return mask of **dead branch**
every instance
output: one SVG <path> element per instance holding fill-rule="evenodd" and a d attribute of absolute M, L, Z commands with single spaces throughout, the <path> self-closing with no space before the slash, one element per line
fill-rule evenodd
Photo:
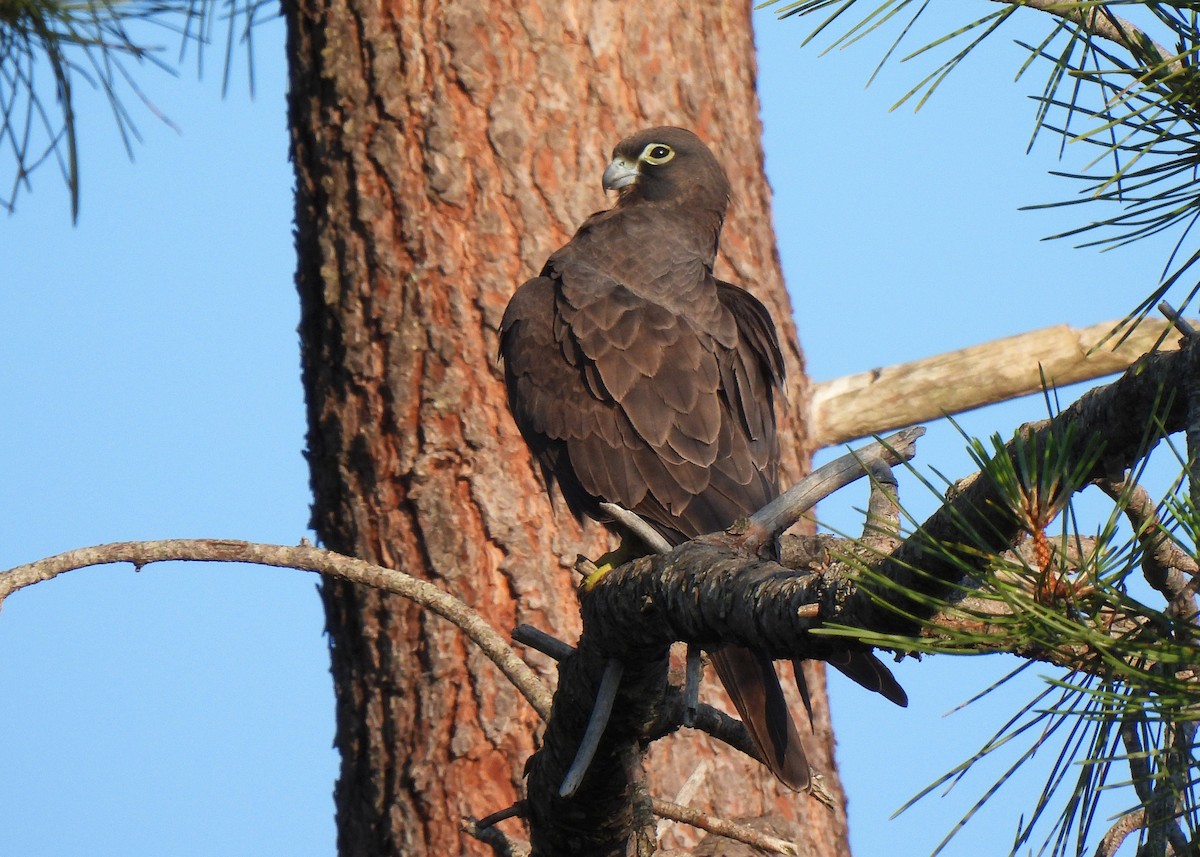
<path fill-rule="evenodd" d="M 1113 857 L 1128 836 L 1133 832 L 1145 827 L 1145 813 L 1143 809 L 1121 816 L 1107 831 L 1099 844 L 1095 853 L 1095 857 Z"/>
<path fill-rule="evenodd" d="M 866 518 L 860 542 L 865 546 L 883 555 L 892 553 L 900 544 L 901 508 L 898 501 L 898 482 L 890 466 L 883 461 L 870 470 L 871 484 Z"/>
<path fill-rule="evenodd" d="M 711 833 L 749 845 L 763 852 L 791 855 L 800 855 L 801 851 L 796 844 L 743 824 L 713 816 L 693 808 L 655 798 L 652 803 L 655 814 L 661 817 L 693 826 Z"/>
<path fill-rule="evenodd" d="M 763 762 L 743 723 L 739 720 L 708 704 L 698 703 L 689 716 L 685 691 L 677 685 L 678 680 L 673 674 L 654 722 L 646 728 L 645 741 L 649 743 L 674 733 L 682 727 L 694 728 L 758 761 Z M 575 652 L 575 647 L 529 625 L 520 625 L 511 632 L 513 640 L 543 653 L 557 661 L 563 660 Z M 821 785 L 823 774 L 814 768 L 814 787 L 813 796 L 831 808 L 835 805 L 835 799 Z M 795 556 L 797 552 L 788 550 L 788 556 Z M 788 543 L 796 541 L 789 538 Z"/>
<path fill-rule="evenodd" d="M 530 849 L 529 843 L 511 838 L 493 826 L 499 821 L 519 814 L 521 807 L 518 805 L 478 821 L 469 817 L 463 819 L 460 826 L 463 832 L 475 839 L 489 846 L 497 857 L 529 857 Z"/>
<path fill-rule="evenodd" d="M 578 838 L 617 811 L 631 826 L 637 818 L 639 728 L 648 714 L 643 693 L 662 687 L 668 647 L 676 640 L 710 649 L 725 644 L 752 645 L 777 658 L 818 658 L 846 647 L 846 641 L 810 633 L 826 623 L 911 635 L 921 632 L 921 619 L 931 612 L 924 601 L 903 604 L 901 613 L 880 606 L 849 570 L 842 574 L 837 563 L 821 565 L 820 550 L 813 555 L 814 566 L 793 571 L 744 549 L 740 533 L 729 539 L 703 538 L 679 546 L 666 556 L 645 557 L 611 572 L 580 599 L 585 629 L 575 655 L 564 662 L 544 747 L 531 759 L 529 789 L 535 832 L 534 853 L 557 853 L 585 841 L 592 853 L 624 853 L 632 826 L 599 837 Z M 1125 470 L 1149 452 L 1163 435 L 1183 429 L 1188 406 L 1174 391 L 1183 390 L 1192 357 L 1186 352 L 1147 355 L 1115 382 L 1087 394 L 1056 418 L 1025 428 L 1021 443 L 1040 450 L 1052 435 L 1080 439 L 1067 453 L 1066 469 L 1092 461 L 1084 454 L 1087 439 L 1103 438 L 1103 449 L 1079 484 Z M 945 598 L 964 576 L 964 570 L 1012 549 L 1024 532 L 1024 523 L 1008 510 L 997 486 L 979 475 L 962 483 L 954 496 L 890 557 L 875 563 L 876 568 L 911 591 Z M 613 709 L 623 716 L 613 720 L 577 799 L 567 803 L 554 794 L 578 741 L 604 664 L 609 658 L 625 661 L 627 688 Z M 1025 655 L 1077 664 L 1084 653 L 1032 650 Z M 606 807 L 594 813 L 596 800 L 610 801 Z M 587 787 L 608 786 L 585 798 Z"/>
<path fill-rule="evenodd" d="M 815 384 L 810 414 L 810 431 L 817 448 L 825 447 L 1042 391 L 1044 381 L 1056 387 L 1123 371 L 1169 333 L 1169 322 L 1147 318 L 1119 346 L 1114 339 L 1100 345 L 1120 323 L 1107 322 L 1081 329 L 1060 325 L 914 361 Z M 1169 338 L 1160 346 L 1163 350 L 1177 348 Z"/>
<path fill-rule="evenodd" d="M 519 658 L 506 641 L 475 611 L 458 599 L 433 584 L 403 573 L 308 545 L 284 546 L 215 539 L 168 539 L 151 541 L 115 543 L 73 550 L 0 572 L 0 602 L 17 590 L 69 571 L 97 565 L 129 563 L 140 569 L 153 563 L 170 561 L 237 562 L 310 571 L 395 593 L 422 605 L 456 625 L 494 662 L 544 720 L 550 712 L 550 692 L 531 669 Z"/>

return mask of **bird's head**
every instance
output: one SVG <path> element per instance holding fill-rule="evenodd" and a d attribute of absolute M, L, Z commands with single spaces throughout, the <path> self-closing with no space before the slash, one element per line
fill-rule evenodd
<path fill-rule="evenodd" d="M 603 175 L 604 190 L 616 190 L 620 196 L 618 206 L 640 201 L 677 202 L 698 206 L 724 214 L 730 195 L 729 182 L 720 164 L 705 144 L 691 131 L 679 127 L 661 126 L 640 131 L 623 140 L 614 148 L 612 158 Z"/>

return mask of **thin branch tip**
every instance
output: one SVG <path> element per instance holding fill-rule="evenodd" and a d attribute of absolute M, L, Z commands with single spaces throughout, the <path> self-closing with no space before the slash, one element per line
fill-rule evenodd
<path fill-rule="evenodd" d="M 1194 340 L 1200 332 L 1188 321 L 1166 300 L 1161 300 L 1157 306 L 1158 310 L 1167 320 L 1171 322 L 1179 333 L 1189 340 Z"/>

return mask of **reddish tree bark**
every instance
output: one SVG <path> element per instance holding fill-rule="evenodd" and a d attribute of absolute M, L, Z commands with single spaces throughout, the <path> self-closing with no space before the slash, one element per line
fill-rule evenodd
<path fill-rule="evenodd" d="M 290 123 L 297 182 L 298 285 L 316 530 L 325 546 L 434 580 L 478 609 L 501 630 L 526 621 L 572 641 L 579 627 L 570 563 L 578 551 L 597 555 L 607 542 L 598 527 L 581 531 L 562 509 L 554 514 L 506 409 L 496 359 L 496 330 L 508 297 L 591 211 L 606 206 L 598 182 L 610 148 L 621 136 L 649 124 L 688 125 L 709 142 L 727 167 L 735 193 L 719 275 L 749 287 L 771 307 L 787 344 L 791 389 L 783 435 L 788 473 L 799 474 L 810 453 L 800 420 L 809 393 L 774 247 L 761 147 L 749 6 L 536 0 L 512 6 L 492 0 L 431 4 L 345 0 L 284 0 L 291 71 Z M 460 816 L 487 814 L 520 798 L 523 764 L 534 747 L 535 715 L 447 623 L 393 597 L 335 582 L 322 585 L 338 701 L 336 742 L 343 759 L 336 795 L 341 855 L 485 853 L 458 833 Z M 736 817 L 778 810 L 800 818 L 816 854 L 845 854 L 844 820 L 805 796 L 782 795 L 759 766 L 722 747 L 693 803 Z M 705 739 L 688 732 L 658 744 L 652 754 L 658 791 L 669 798 L 710 752 Z M 810 755 L 837 792 L 823 684 L 813 682 L 818 731 Z"/>

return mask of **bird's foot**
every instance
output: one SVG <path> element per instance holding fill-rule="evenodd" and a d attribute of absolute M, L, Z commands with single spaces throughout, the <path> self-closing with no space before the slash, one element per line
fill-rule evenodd
<path fill-rule="evenodd" d="M 623 539 L 619 547 L 604 554 L 595 561 L 584 564 L 577 562 L 576 567 L 582 567 L 585 574 L 584 581 L 582 585 L 584 590 L 590 592 L 598 582 L 613 570 L 639 557 L 644 555 L 644 550 L 634 545 L 630 539 Z"/>
<path fill-rule="evenodd" d="M 606 563 L 602 563 L 594 565 L 594 569 L 586 576 L 582 584 L 584 591 L 590 592 L 598 582 L 617 566 Z"/>

